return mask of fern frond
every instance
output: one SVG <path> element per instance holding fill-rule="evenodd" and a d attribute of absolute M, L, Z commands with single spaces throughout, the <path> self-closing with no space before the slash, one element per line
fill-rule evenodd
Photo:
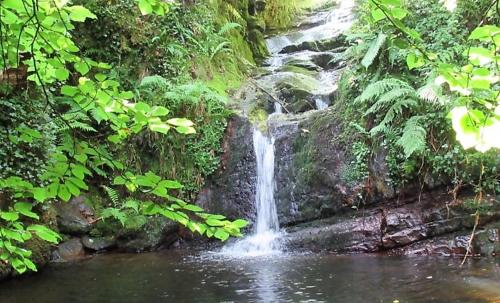
<path fill-rule="evenodd" d="M 212 51 L 210 58 L 210 60 L 214 60 L 212 59 L 220 52 L 225 50 L 229 50 L 230 49 L 225 47 L 230 45 L 230 42 L 226 41 L 224 41 L 217 45 L 218 46 L 214 49 Z"/>
<path fill-rule="evenodd" d="M 385 78 L 369 85 L 365 88 L 362 94 L 357 98 L 356 97 L 355 103 L 361 103 L 377 98 L 388 91 L 397 88 L 405 87 L 406 88 L 412 88 L 407 82 L 394 78 Z"/>
<path fill-rule="evenodd" d="M 443 95 L 442 91 L 442 87 L 436 84 L 432 81 L 431 81 L 419 89 L 418 88 L 417 94 L 420 99 L 427 102 L 435 104 L 443 105 L 448 102 L 447 98 Z"/>
<path fill-rule="evenodd" d="M 226 9 L 230 18 L 236 22 L 246 25 L 246 21 L 244 17 L 240 14 L 238 10 L 229 3 L 224 2 L 225 6 Z"/>
<path fill-rule="evenodd" d="M 365 68 L 369 68 L 373 63 L 379 54 L 381 49 L 385 42 L 388 36 L 382 33 L 379 33 L 378 37 L 371 43 L 369 48 L 367 52 L 361 62 L 361 63 Z"/>
<path fill-rule="evenodd" d="M 387 125 L 391 124 L 398 115 L 402 115 L 404 108 L 410 108 L 417 105 L 417 100 L 410 98 L 405 99 L 400 99 L 395 102 L 387 111 L 385 115 L 383 120 L 377 125 L 370 130 L 370 133 L 373 137 L 379 133 L 383 133 L 387 132 L 389 126 Z"/>
<path fill-rule="evenodd" d="M 365 115 L 375 113 L 382 109 L 383 109 L 401 99 L 406 99 L 406 98 L 414 95 L 414 90 L 406 87 L 402 87 L 400 88 L 396 88 L 389 91 L 380 96 L 375 104 L 372 105 L 365 113 Z"/>
<path fill-rule="evenodd" d="M 238 23 L 233 22 L 229 22 L 222 26 L 218 33 L 218 35 L 220 35 L 221 36 L 234 29 L 241 28 L 242 28 L 242 25 Z"/>
<path fill-rule="evenodd" d="M 402 135 L 400 139 L 395 143 L 403 148 L 406 158 L 409 158 L 412 154 L 416 152 L 421 151 L 425 148 L 426 144 L 426 136 L 427 134 L 425 129 L 420 123 L 422 116 L 413 116 L 406 122 L 404 130 Z"/>
<path fill-rule="evenodd" d="M 69 123 L 71 127 L 71 128 L 76 129 L 87 132 L 97 132 L 97 130 L 88 124 L 83 122 L 77 121 L 73 121 Z"/>
<path fill-rule="evenodd" d="M 114 189 L 107 186 L 103 186 L 104 189 L 108 197 L 111 201 L 114 206 L 117 207 L 119 202 L 119 197 L 118 192 Z"/>
<path fill-rule="evenodd" d="M 147 76 L 143 78 L 139 86 L 142 88 L 159 88 L 163 89 L 168 87 L 168 81 L 163 77 L 158 75 L 154 75 L 152 76 Z"/>

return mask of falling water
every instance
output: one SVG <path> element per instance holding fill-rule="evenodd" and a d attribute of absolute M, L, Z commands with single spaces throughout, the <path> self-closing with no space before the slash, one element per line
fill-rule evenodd
<path fill-rule="evenodd" d="M 275 185 L 274 174 L 274 139 L 266 136 L 259 130 L 255 129 L 253 135 L 253 141 L 257 165 L 257 176 L 255 202 L 257 214 L 255 229 L 253 234 L 229 246 L 224 247 L 222 253 L 237 257 L 254 256 L 260 256 L 277 254 L 281 253 L 279 239 L 280 238 L 278 217 L 274 197 L 274 189 Z"/>
<path fill-rule="evenodd" d="M 317 109 L 319 110 L 323 110 L 327 108 L 328 108 L 328 103 L 326 103 L 324 99 L 320 97 L 317 97 L 315 100 L 315 104 Z"/>

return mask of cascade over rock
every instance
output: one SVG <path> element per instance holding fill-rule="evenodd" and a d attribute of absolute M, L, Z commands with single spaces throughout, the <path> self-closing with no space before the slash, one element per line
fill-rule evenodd
<path fill-rule="evenodd" d="M 275 186 L 272 194 L 280 227 L 287 232 L 283 242 L 288 249 L 319 250 L 343 253 L 364 252 L 385 252 L 398 255 L 419 254 L 438 254 L 447 255 L 462 254 L 469 240 L 475 245 L 474 253 L 493 255 L 498 254 L 498 226 L 493 223 L 500 215 L 499 208 L 482 216 L 476 235 L 471 241 L 468 232 L 474 225 L 474 219 L 458 200 L 453 198 L 442 188 L 444 180 L 426 180 L 426 188 L 414 183 L 396 187 L 390 180 L 387 152 L 383 146 L 371 153 L 368 163 L 369 178 L 362 181 L 352 177 L 354 154 L 350 151 L 357 138 L 346 136 L 349 125 L 343 125 L 342 108 L 336 107 L 337 83 L 343 70 L 348 69 L 343 54 L 346 49 L 346 41 L 342 33 L 353 23 L 352 1 L 341 1 L 339 7 L 310 16 L 297 28 L 281 35 L 268 38 L 266 42 L 271 55 L 263 64 L 263 72 L 242 88 L 237 95 L 240 114 L 232 119 L 227 131 L 222 169 L 210 179 L 198 202 L 209 211 L 227 213 L 229 218 L 243 217 L 254 223 L 254 231 L 259 231 L 258 197 L 258 162 L 252 150 L 253 124 L 272 138 L 274 147 L 274 169 L 267 172 L 274 177 Z M 252 236 L 231 247 L 241 252 L 268 242 L 256 236 Z"/>

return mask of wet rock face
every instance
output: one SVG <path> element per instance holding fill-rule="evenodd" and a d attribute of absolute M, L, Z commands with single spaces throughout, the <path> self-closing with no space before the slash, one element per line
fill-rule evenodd
<path fill-rule="evenodd" d="M 381 229 L 383 218 L 382 213 L 374 211 L 368 216 L 364 217 L 342 218 L 337 218 L 333 220 L 320 221 L 307 224 L 293 228 L 288 230 L 287 238 L 286 239 L 288 247 L 295 249 L 304 250 L 325 251 L 342 253 L 361 252 L 373 252 L 381 250 L 381 241 L 382 233 Z"/>
<path fill-rule="evenodd" d="M 298 225 L 287 230 L 288 245 L 292 248 L 322 250 L 344 253 L 373 252 L 386 252 L 392 255 L 441 255 L 445 256 L 464 255 L 470 242 L 471 246 L 470 255 L 496 256 L 499 252 L 498 223 L 486 224 L 498 220 L 500 209 L 482 217 L 481 226 L 477 229 L 474 239 L 470 241 L 470 231 L 474 225 L 474 217 L 465 209 L 458 205 L 446 205 L 449 201 L 450 197 L 443 195 L 438 196 L 438 202 L 429 194 L 420 201 L 416 200 L 408 204 L 399 207 L 391 204 L 382 205 L 378 207 L 336 216 L 328 219 L 315 221 Z"/>
<path fill-rule="evenodd" d="M 355 190 L 342 179 L 343 173 L 349 162 L 346 157 L 345 146 L 335 143 L 335 139 L 341 134 L 341 125 L 324 111 L 315 111 L 295 116 L 278 117 L 269 121 L 270 131 L 275 139 L 276 165 L 275 173 L 276 185 L 276 204 L 281 225 L 291 225 L 330 216 L 336 213 L 345 207 L 349 208 L 348 204 Z"/>
<path fill-rule="evenodd" d="M 207 185 L 201 192 L 196 203 L 209 212 L 223 214 L 232 219 L 241 218 L 246 218 L 252 220 L 255 218 L 255 208 L 254 204 L 255 196 L 256 168 L 256 161 L 253 146 L 253 126 L 247 119 L 239 116 L 235 116 L 230 120 L 223 147 L 225 151 L 222 161 L 221 168 L 208 180 Z"/>
<path fill-rule="evenodd" d="M 500 256 L 500 240 L 498 234 L 500 223 L 496 223 L 488 224 L 478 229 L 471 242 L 471 231 L 460 231 L 417 242 L 410 245 L 394 249 L 388 252 L 392 255 L 421 255 L 456 256 L 464 256 L 467 252 L 468 247 L 470 256 L 479 256 L 496 257 Z M 471 244 L 469 248 L 469 242 Z"/>

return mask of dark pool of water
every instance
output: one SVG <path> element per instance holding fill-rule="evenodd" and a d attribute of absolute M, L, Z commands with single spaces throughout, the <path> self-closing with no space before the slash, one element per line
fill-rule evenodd
<path fill-rule="evenodd" d="M 0 303 L 91 302 L 121 303 L 128 302 L 402 302 L 500 302 L 500 260 L 470 260 L 463 268 L 459 268 L 459 260 L 428 258 L 403 258 L 372 256 L 349 256 L 309 255 L 231 260 L 215 257 L 192 256 L 185 252 L 162 252 L 164 253 L 103 255 L 79 263 L 54 265 L 38 274 L 11 281 L 0 283 Z"/>

